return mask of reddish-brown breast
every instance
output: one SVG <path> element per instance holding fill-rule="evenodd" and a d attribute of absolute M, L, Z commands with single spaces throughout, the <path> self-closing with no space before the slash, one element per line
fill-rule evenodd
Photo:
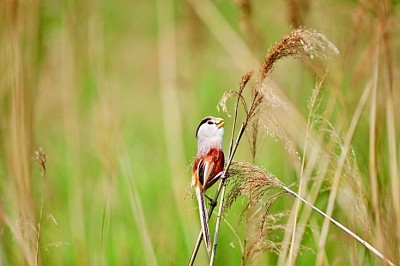
<path fill-rule="evenodd" d="M 196 179 L 194 183 L 196 184 L 194 185 L 200 186 L 204 191 L 206 190 L 214 184 L 218 179 L 214 179 L 215 176 L 222 171 L 223 171 L 225 158 L 224 155 L 223 151 L 220 149 L 210 149 L 210 151 L 204 157 L 200 157 L 196 158 L 193 168 L 194 178 Z M 199 175 L 199 164 L 201 161 L 210 163 L 208 164 L 210 168 L 211 166 L 210 173 L 206 179 L 207 180 L 206 184 L 202 184 L 198 177 Z"/>

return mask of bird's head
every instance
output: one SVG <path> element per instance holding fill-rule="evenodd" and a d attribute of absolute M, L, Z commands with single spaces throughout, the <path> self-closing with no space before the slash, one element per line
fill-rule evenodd
<path fill-rule="evenodd" d="M 200 123 L 198 127 L 196 132 L 196 136 L 198 143 L 198 152 L 202 154 L 208 151 L 209 149 L 214 148 L 222 149 L 222 141 L 224 130 L 224 120 L 221 118 L 217 118 L 210 116 L 206 116 Z"/>

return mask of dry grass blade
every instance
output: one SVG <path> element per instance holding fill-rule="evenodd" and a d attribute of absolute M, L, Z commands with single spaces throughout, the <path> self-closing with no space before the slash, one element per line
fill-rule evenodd
<path fill-rule="evenodd" d="M 400 241 L 400 187 L 398 171 L 398 158 L 397 154 L 396 147 L 398 147 L 398 143 L 396 139 L 396 135 L 395 131 L 396 127 L 395 120 L 395 115 L 392 92 L 389 92 L 386 101 L 386 117 L 387 125 L 388 147 L 388 152 L 391 164 L 390 165 L 391 186 L 392 200 L 394 209 L 395 217 L 396 217 L 395 222 L 397 226 L 396 233 L 397 240 Z M 396 251 L 400 253 L 400 246 L 398 246 Z"/>
<path fill-rule="evenodd" d="M 369 128 L 369 179 L 371 196 L 374 215 L 376 224 L 375 223 L 376 239 L 377 245 L 382 249 L 384 241 L 383 237 L 383 231 L 381 217 L 381 211 L 379 190 L 378 169 L 378 155 L 377 148 L 378 136 L 377 119 L 378 98 L 377 94 L 378 86 L 378 81 L 379 65 L 377 62 L 374 67 L 373 83 L 373 87 L 371 92 L 370 105 Z M 379 54 L 379 45 L 376 54 L 376 60 L 378 60 Z"/>

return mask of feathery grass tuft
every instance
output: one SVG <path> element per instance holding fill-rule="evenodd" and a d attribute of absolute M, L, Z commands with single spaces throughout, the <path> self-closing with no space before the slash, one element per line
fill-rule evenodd
<path fill-rule="evenodd" d="M 324 59 L 329 57 L 331 53 L 338 54 L 339 52 L 335 45 L 327 39 L 325 35 L 315 30 L 300 28 L 293 31 L 282 39 L 282 40 L 271 48 L 268 53 L 260 70 L 259 82 L 262 82 L 269 74 L 272 70 L 275 63 L 280 59 L 288 57 L 300 58 L 304 56 L 311 58 L 320 58 Z"/>
<path fill-rule="evenodd" d="M 240 196 L 244 195 L 248 196 L 249 200 L 247 204 L 247 208 L 251 208 L 257 204 L 265 194 L 271 190 L 278 189 L 282 189 L 283 185 L 275 176 L 267 172 L 263 169 L 252 164 L 247 162 L 237 162 L 233 161 L 231 167 L 228 173 L 229 179 L 230 190 L 226 197 L 225 209 L 228 210 L 236 200 Z"/>

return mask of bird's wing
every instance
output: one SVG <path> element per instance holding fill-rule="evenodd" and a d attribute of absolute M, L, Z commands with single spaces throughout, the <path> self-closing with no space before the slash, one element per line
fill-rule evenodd
<path fill-rule="evenodd" d="M 206 178 L 205 180 L 205 170 L 206 166 L 204 160 L 201 159 L 198 164 L 197 170 L 198 178 L 199 181 L 202 186 L 204 186 Z"/>
<path fill-rule="evenodd" d="M 203 187 L 207 186 L 206 185 L 209 181 L 212 176 L 211 176 L 215 169 L 215 163 L 212 159 L 208 158 L 204 158 L 206 159 L 200 161 L 198 168 L 198 170 L 199 180 Z"/>
<path fill-rule="evenodd" d="M 208 176 L 208 177 L 204 186 L 204 190 L 206 190 L 209 188 L 222 176 L 223 172 L 225 158 L 223 152 L 221 151 L 217 151 L 217 153 L 212 157 L 212 164 L 210 164 L 210 170 Z"/>

